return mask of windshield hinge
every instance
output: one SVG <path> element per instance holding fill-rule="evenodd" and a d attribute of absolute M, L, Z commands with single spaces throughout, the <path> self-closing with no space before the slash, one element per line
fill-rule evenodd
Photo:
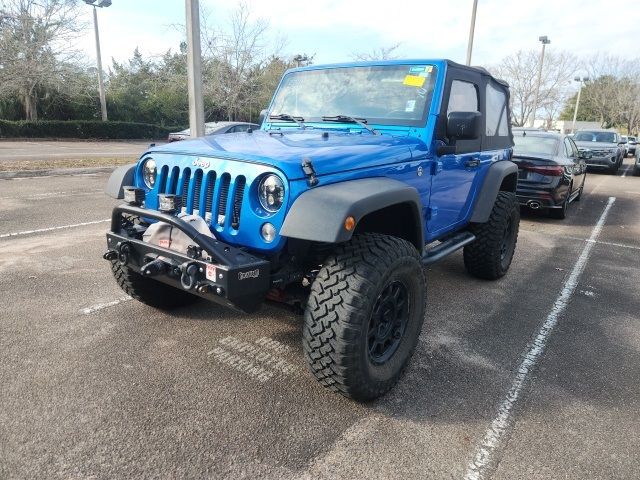
<path fill-rule="evenodd" d="M 308 185 L 312 187 L 318 185 L 319 181 L 316 175 L 316 173 L 311 161 L 309 158 L 304 158 L 301 166 L 304 173 L 307 178 Z"/>

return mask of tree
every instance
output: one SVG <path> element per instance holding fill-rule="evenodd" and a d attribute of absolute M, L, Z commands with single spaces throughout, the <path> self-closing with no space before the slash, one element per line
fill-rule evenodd
<path fill-rule="evenodd" d="M 608 55 L 597 54 L 583 61 L 583 68 L 588 74 L 590 80 L 586 82 L 582 90 L 579 108 L 577 115 L 577 120 L 595 121 L 599 122 L 603 128 L 622 127 L 629 132 L 637 132 L 640 127 L 640 89 L 638 60 L 628 60 Z M 562 119 L 569 120 L 573 118 L 577 94 L 569 98 L 561 115 Z"/>
<path fill-rule="evenodd" d="M 209 97 L 214 105 L 222 107 L 228 120 L 233 120 L 249 109 L 255 91 L 260 90 L 262 81 L 261 72 L 270 59 L 277 56 L 282 45 L 282 41 L 270 42 L 268 38 L 269 24 L 265 19 L 253 19 L 248 5 L 241 1 L 230 17 L 230 28 L 228 34 L 207 27 L 205 20 L 204 37 L 204 50 L 207 58 L 203 67 L 203 88 L 205 97 Z"/>
<path fill-rule="evenodd" d="M 511 99 L 512 119 L 517 126 L 523 126 L 533 113 L 540 57 L 537 51 L 519 51 L 504 58 L 501 63 L 491 69 L 496 76 L 507 81 L 510 85 Z M 572 54 L 565 52 L 548 52 L 545 56 L 540 84 L 538 108 L 543 110 L 547 122 L 551 121 L 559 112 L 569 94 L 568 89 L 571 84 L 571 80 L 578 66 L 577 58 Z"/>
<path fill-rule="evenodd" d="M 79 20 L 79 3 L 74 0 L 0 0 L 0 74 L 0 97 L 17 96 L 22 104 L 26 120 L 36 120 L 38 116 L 38 101 L 53 90 L 69 90 L 75 86 L 75 82 L 67 83 L 69 76 L 65 74 L 78 63 L 77 53 L 71 45 L 84 26 Z"/>
<path fill-rule="evenodd" d="M 389 60 L 398 58 L 398 53 L 397 51 L 401 45 L 401 43 L 396 43 L 386 47 L 381 47 L 373 50 L 369 52 L 361 52 L 352 54 L 352 58 L 355 60 L 362 61 L 385 60 Z"/>
<path fill-rule="evenodd" d="M 186 62 L 186 51 L 182 46 L 179 53 L 167 52 L 160 58 L 153 60 L 144 58 L 136 47 L 132 57 L 126 62 L 121 63 L 114 61 L 109 71 L 107 87 L 109 106 L 112 120 L 134 121 L 164 125 L 182 125 L 187 123 L 188 115 L 187 81 Z"/>

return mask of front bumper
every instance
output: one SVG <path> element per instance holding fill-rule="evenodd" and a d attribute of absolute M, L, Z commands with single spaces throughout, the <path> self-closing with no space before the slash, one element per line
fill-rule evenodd
<path fill-rule="evenodd" d="M 592 158 L 585 160 L 587 167 L 606 168 L 610 168 L 616 165 L 618 158 L 616 154 L 612 154 L 607 156 L 599 157 L 593 156 Z"/>
<path fill-rule="evenodd" d="M 111 230 L 107 234 L 107 251 L 103 258 L 112 261 L 116 261 L 139 274 L 184 290 L 217 303 L 246 312 L 255 311 L 264 300 L 270 285 L 271 262 L 202 234 L 189 224 L 175 216 L 125 204 L 114 208 L 112 215 Z M 142 233 L 147 229 L 131 220 L 136 219 L 151 219 L 167 223 L 187 234 L 194 243 L 188 247 L 188 255 L 142 241 Z"/>

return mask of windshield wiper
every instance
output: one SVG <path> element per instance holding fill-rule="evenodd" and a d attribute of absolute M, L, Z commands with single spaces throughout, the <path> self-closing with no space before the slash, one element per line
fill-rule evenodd
<path fill-rule="evenodd" d="M 307 128 L 305 124 L 302 122 L 304 122 L 304 118 L 299 116 L 293 116 L 289 114 L 283 113 L 281 114 L 271 115 L 270 114 L 269 119 L 273 119 L 285 121 L 290 121 L 295 123 L 300 127 L 303 129 Z"/>
<path fill-rule="evenodd" d="M 375 135 L 381 134 L 371 127 L 367 125 L 367 119 L 358 117 L 353 117 L 346 115 L 337 115 L 335 116 L 323 116 L 321 120 L 328 122 L 351 123 L 355 123 L 361 126 L 369 131 Z"/>

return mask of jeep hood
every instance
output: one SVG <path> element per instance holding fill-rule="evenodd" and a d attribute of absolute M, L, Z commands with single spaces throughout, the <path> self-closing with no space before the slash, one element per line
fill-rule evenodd
<path fill-rule="evenodd" d="M 147 153 L 157 152 L 205 157 L 214 157 L 265 164 L 278 168 L 283 171 L 289 180 L 305 178 L 301 166 L 303 159 L 310 159 L 317 175 L 322 175 L 407 161 L 413 157 L 412 152 L 420 151 L 422 157 L 428 149 L 424 142 L 417 138 L 408 136 L 374 135 L 367 133 L 355 133 L 315 129 L 311 130 L 286 132 L 257 130 L 252 133 L 242 133 L 218 135 L 171 143 L 150 149 Z"/>

